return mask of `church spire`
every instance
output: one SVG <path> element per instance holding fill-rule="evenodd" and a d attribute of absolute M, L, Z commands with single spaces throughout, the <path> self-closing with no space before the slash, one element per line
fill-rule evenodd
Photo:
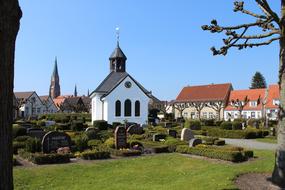
<path fill-rule="evenodd" d="M 59 77 L 58 70 L 57 61 L 57 57 L 55 57 L 55 60 L 53 72 L 51 78 L 51 82 L 49 92 L 50 97 L 53 99 L 59 96 L 60 96 L 60 90 Z"/>
<path fill-rule="evenodd" d="M 57 57 L 55 57 L 55 61 L 53 73 L 52 77 L 58 77 L 58 70 L 57 61 Z"/>
<path fill-rule="evenodd" d="M 126 62 L 127 58 L 121 49 L 119 45 L 120 36 L 119 33 L 119 28 L 116 28 L 117 44 L 116 48 L 115 49 L 109 58 L 110 62 L 110 72 L 126 72 Z"/>
<path fill-rule="evenodd" d="M 77 97 L 77 87 L 75 83 L 74 96 L 75 97 Z"/>

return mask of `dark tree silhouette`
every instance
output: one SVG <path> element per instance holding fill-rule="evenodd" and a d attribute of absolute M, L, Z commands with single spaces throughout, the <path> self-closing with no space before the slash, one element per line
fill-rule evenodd
<path fill-rule="evenodd" d="M 256 20 L 251 23 L 237 25 L 228 27 L 220 26 L 216 20 L 212 20 L 210 25 L 201 26 L 203 30 L 208 30 L 213 33 L 218 33 L 225 32 L 226 37 L 223 41 L 224 45 L 218 49 L 214 47 L 211 48 L 213 55 L 227 55 L 229 48 L 238 48 L 239 50 L 243 49 L 268 45 L 275 41 L 279 41 L 280 47 L 279 55 L 280 59 L 279 68 L 279 77 L 280 99 L 278 122 L 278 146 L 276 152 L 275 167 L 272 176 L 272 182 L 282 187 L 285 187 L 285 109 L 284 111 L 285 105 L 285 0 L 280 0 L 281 4 L 281 12 L 280 16 L 272 10 L 267 0 L 255 0 L 256 5 L 261 9 L 260 13 L 255 13 L 245 9 L 243 1 L 234 1 L 234 12 L 240 12 L 252 17 Z M 249 31 L 260 31 L 261 30 L 251 30 L 249 29 L 262 29 L 260 34 L 250 34 Z"/>
<path fill-rule="evenodd" d="M 0 190 L 9 190 L 13 189 L 13 169 L 12 158 L 13 154 L 12 149 L 12 133 L 13 111 L 13 97 L 14 69 L 14 63 L 15 45 L 16 39 L 20 24 L 20 20 L 22 13 L 19 5 L 18 0 L 0 0 L 0 69 L 1 73 L 0 78 Z"/>
<path fill-rule="evenodd" d="M 250 89 L 256 89 L 265 88 L 267 87 L 266 82 L 264 77 L 260 72 L 256 72 L 252 79 L 251 85 Z"/>

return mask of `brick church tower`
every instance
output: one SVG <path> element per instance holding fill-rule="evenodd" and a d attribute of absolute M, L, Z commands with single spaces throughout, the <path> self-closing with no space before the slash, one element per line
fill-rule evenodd
<path fill-rule="evenodd" d="M 52 99 L 56 98 L 56 97 L 60 96 L 60 89 L 59 78 L 58 71 L 57 62 L 57 58 L 55 58 L 55 63 L 53 73 L 51 78 L 51 82 L 50 87 L 49 94 Z"/>

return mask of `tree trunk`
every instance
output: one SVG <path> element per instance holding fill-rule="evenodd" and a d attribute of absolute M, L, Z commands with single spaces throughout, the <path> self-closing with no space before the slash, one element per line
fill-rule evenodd
<path fill-rule="evenodd" d="M 0 78 L 0 190 L 9 190 L 13 189 L 13 162 L 12 155 L 13 157 L 12 144 L 12 132 L 13 110 L 13 93 L 14 71 L 14 62 L 15 44 L 16 38 L 19 28 L 20 22 L 19 22 L 22 15 L 21 10 L 19 6 L 18 0 L 0 0 L 0 69 L 1 73 Z"/>
<path fill-rule="evenodd" d="M 220 121 L 220 115 L 221 109 L 217 109 L 216 113 L 217 115 L 217 121 Z"/>
<path fill-rule="evenodd" d="M 281 187 L 285 187 L 285 69 L 285 16 L 285 0 L 281 0 L 282 5 L 281 6 L 281 30 L 280 49 L 280 53 L 279 76 L 280 100 L 279 118 L 278 125 L 278 144 L 275 156 L 275 165 L 274 170 L 272 176 L 272 182 L 280 186 Z"/>

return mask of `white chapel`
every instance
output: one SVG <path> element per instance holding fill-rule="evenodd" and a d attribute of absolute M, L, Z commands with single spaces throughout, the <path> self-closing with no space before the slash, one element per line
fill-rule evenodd
<path fill-rule="evenodd" d="M 114 122 L 133 122 L 139 124 L 145 124 L 148 119 L 148 107 L 150 100 L 152 96 L 150 91 L 148 91 L 129 74 L 126 71 L 126 62 L 127 58 L 121 49 L 118 40 L 117 46 L 111 55 L 109 59 L 110 63 L 110 73 L 101 83 L 91 94 L 90 96 L 92 99 L 92 122 L 96 120 L 104 120 L 111 124 Z"/>

